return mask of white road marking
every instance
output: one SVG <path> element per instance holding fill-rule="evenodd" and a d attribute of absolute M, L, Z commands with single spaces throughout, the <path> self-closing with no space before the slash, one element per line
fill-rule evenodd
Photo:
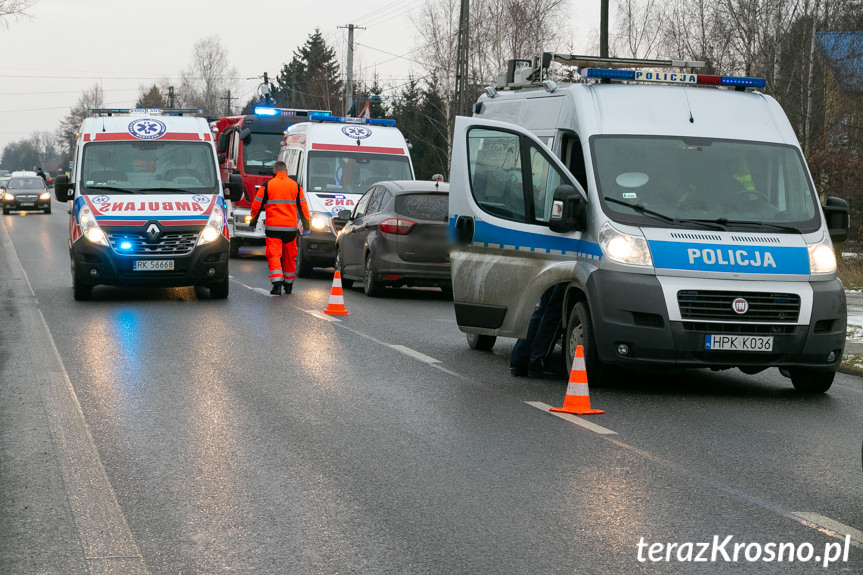
<path fill-rule="evenodd" d="M 850 535 L 852 541 L 858 546 L 863 545 L 863 531 L 854 528 L 833 520 L 820 514 L 807 512 L 792 512 L 792 515 L 802 520 L 807 525 L 815 528 L 821 531 L 827 530 L 829 535 L 843 537 L 846 535 Z"/>
<path fill-rule="evenodd" d="M 603 435 L 615 435 L 618 433 L 616 432 L 598 425 L 572 414 L 553 412 L 548 410 L 552 407 L 542 402 L 530 401 L 526 401 L 525 403 L 543 411 L 549 414 L 560 418 L 582 427 L 590 431 Z"/>
<path fill-rule="evenodd" d="M 341 320 L 333 316 L 327 315 L 322 312 L 313 310 L 302 310 L 307 313 L 318 318 L 331 322 L 341 322 Z"/>
<path fill-rule="evenodd" d="M 400 345 L 388 344 L 390 348 L 391 348 L 405 354 L 421 361 L 427 363 L 431 364 L 440 363 L 440 361 L 410 348 Z"/>

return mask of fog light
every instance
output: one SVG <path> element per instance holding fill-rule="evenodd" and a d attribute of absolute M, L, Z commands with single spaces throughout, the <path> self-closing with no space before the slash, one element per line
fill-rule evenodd
<path fill-rule="evenodd" d="M 212 277 L 215 276 L 216 272 L 215 268 L 209 268 L 208 272 L 208 276 Z"/>
<path fill-rule="evenodd" d="M 91 268 L 89 272 L 90 276 L 93 277 L 97 277 L 99 274 L 98 270 L 94 268 Z"/>
<path fill-rule="evenodd" d="M 828 363 L 832 363 L 835 361 L 836 357 L 836 352 L 834 351 L 830 351 L 832 352 L 828 355 L 827 360 Z"/>
<path fill-rule="evenodd" d="M 618 354 L 621 355 L 628 355 L 630 350 L 627 344 L 618 344 L 617 349 Z"/>

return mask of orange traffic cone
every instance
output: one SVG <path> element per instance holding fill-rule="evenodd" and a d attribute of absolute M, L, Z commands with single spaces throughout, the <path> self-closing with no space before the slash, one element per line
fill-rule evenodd
<path fill-rule="evenodd" d="M 578 345 L 575 353 L 563 407 L 557 408 L 549 408 L 553 412 L 560 412 L 580 415 L 593 414 L 603 414 L 604 410 L 591 409 L 590 404 L 588 388 L 588 381 L 584 356 L 583 347 Z"/>
<path fill-rule="evenodd" d="M 333 282 L 327 308 L 322 312 L 331 315 L 350 315 L 345 308 L 341 280 L 340 271 L 335 271 Z"/>

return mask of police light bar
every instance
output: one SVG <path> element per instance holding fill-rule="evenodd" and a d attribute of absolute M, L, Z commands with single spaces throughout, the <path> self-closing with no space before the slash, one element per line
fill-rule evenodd
<path fill-rule="evenodd" d="M 327 116 L 331 115 L 331 111 L 319 110 L 312 110 L 290 109 L 279 108 L 263 106 L 258 106 L 254 108 L 254 114 L 260 116 L 307 116 L 313 114 L 318 114 Z"/>
<path fill-rule="evenodd" d="M 738 88 L 766 88 L 766 79 L 758 78 L 725 76 L 679 72 L 628 70 L 597 68 L 583 68 L 579 72 L 582 77 L 586 78 L 620 80 L 627 80 L 639 82 L 667 83 L 693 85 L 732 86 Z"/>
<path fill-rule="evenodd" d="M 397 122 L 393 119 L 373 119 L 349 117 L 339 117 L 314 113 L 309 115 L 310 121 L 360 124 L 364 124 L 380 126 L 395 126 Z"/>
<path fill-rule="evenodd" d="M 172 115 L 195 114 L 202 114 L 204 110 L 200 109 L 166 108 L 132 108 L 128 109 L 120 108 L 112 108 L 108 109 L 88 109 L 92 115 L 102 116 L 101 115 L 111 116 L 116 114 L 121 115 Z"/>

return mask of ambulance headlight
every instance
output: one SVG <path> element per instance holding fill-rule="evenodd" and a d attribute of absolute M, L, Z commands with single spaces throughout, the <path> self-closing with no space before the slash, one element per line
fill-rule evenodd
<path fill-rule="evenodd" d="M 836 272 L 837 263 L 832 244 L 828 236 L 824 236 L 820 242 L 807 245 L 808 249 L 810 266 L 810 274 L 828 274 Z"/>
<path fill-rule="evenodd" d="M 314 214 L 311 219 L 311 228 L 315 230 L 324 230 L 328 228 L 329 218 L 325 216 L 318 214 Z"/>
<path fill-rule="evenodd" d="M 80 210 L 78 218 L 79 224 L 83 235 L 92 243 L 108 246 L 108 242 L 106 236 L 99 226 L 89 208 L 85 207 Z"/>
<path fill-rule="evenodd" d="M 601 228 L 599 236 L 599 245 L 604 255 L 614 262 L 632 265 L 653 266 L 652 257 L 647 243 L 644 237 L 631 235 L 621 232 L 606 222 Z"/>
<path fill-rule="evenodd" d="M 224 210 L 219 206 L 215 206 L 202 232 L 198 242 L 198 245 L 206 244 L 215 241 L 222 233 L 225 222 Z"/>

